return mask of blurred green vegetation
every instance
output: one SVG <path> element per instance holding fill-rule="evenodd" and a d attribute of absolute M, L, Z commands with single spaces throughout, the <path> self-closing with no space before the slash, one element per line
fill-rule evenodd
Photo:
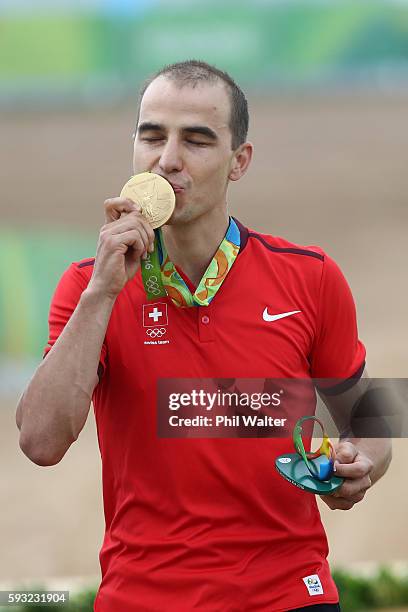
<path fill-rule="evenodd" d="M 341 569 L 333 570 L 333 577 L 339 590 L 341 607 L 343 612 L 362 612 L 373 610 L 400 608 L 406 606 L 408 611 L 408 576 L 398 576 L 389 569 L 384 567 L 379 569 L 377 573 L 369 577 L 365 577 L 349 573 Z M 67 612 L 92 612 L 96 589 L 89 588 L 71 597 L 68 604 L 62 605 L 36 605 L 12 606 L 13 612 L 23 612 L 35 608 L 36 612 L 57 612 L 63 610 Z M 10 607 L 0 606 L 0 612 L 9 612 Z M 32 590 L 45 590 L 44 586 L 34 586 Z"/>
<path fill-rule="evenodd" d="M 48 327 L 47 322 L 50 301 L 60 277 L 73 261 L 77 261 L 94 255 L 96 247 L 95 240 L 84 234 L 59 231 L 57 235 L 40 232 L 9 230 L 1 230 L 0 235 L 0 355 L 5 355 L 11 358 L 18 358 L 26 356 L 40 357 L 48 338 Z"/>
<path fill-rule="evenodd" d="M 352 575 L 343 570 L 334 570 L 333 576 L 339 591 L 341 604 L 343 612 L 363 612 L 367 610 L 408 606 L 408 576 L 399 577 L 386 568 L 381 568 L 374 576 L 366 577 L 356 575 Z"/>
<path fill-rule="evenodd" d="M 186 10 L 185 2 L 175 2 L 148 5 L 139 13 L 111 17 L 96 6 L 87 12 L 50 10 L 37 14 L 26 10 L 16 14 L 8 13 L 0 14 L 0 84 L 11 87 L 23 82 L 34 88 L 54 87 L 63 82 L 80 93 L 81 83 L 86 87 L 99 86 L 104 81 L 121 83 L 125 91 L 135 87 L 135 83 L 165 64 L 193 57 L 220 64 L 244 84 L 304 83 L 322 80 L 371 79 L 380 70 L 382 79 L 386 71 L 397 71 L 399 78 L 408 81 L 408 4 L 375 0 L 324 2 L 318 0 L 266 3 L 236 2 L 231 11 L 231 1 L 223 4 L 213 2 L 199 3 L 191 10 Z"/>

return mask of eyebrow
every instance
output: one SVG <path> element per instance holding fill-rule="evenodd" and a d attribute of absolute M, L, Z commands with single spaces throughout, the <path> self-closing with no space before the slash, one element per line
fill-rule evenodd
<path fill-rule="evenodd" d="M 162 131 L 165 127 L 162 125 L 150 122 L 145 122 L 137 126 L 137 133 L 143 133 L 149 131 Z"/>
<path fill-rule="evenodd" d="M 214 141 L 218 140 L 217 134 L 210 128 L 206 126 L 203 126 L 198 125 L 194 126 L 187 126 L 181 129 L 185 132 L 193 134 L 200 134 Z"/>
<path fill-rule="evenodd" d="M 200 134 L 204 136 L 213 141 L 217 141 L 218 139 L 217 134 L 210 128 L 206 126 L 198 125 L 191 126 L 186 126 L 181 128 L 183 132 L 191 134 Z M 164 125 L 150 122 L 144 122 L 137 127 L 137 133 L 142 134 L 148 131 L 165 131 Z"/>

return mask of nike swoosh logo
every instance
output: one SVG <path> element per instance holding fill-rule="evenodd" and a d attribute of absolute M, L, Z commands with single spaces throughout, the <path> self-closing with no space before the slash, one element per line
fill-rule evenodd
<path fill-rule="evenodd" d="M 287 317 L 301 312 L 302 311 L 298 310 L 277 314 L 270 314 L 268 313 L 268 309 L 266 306 L 263 312 L 263 319 L 264 321 L 271 322 Z"/>

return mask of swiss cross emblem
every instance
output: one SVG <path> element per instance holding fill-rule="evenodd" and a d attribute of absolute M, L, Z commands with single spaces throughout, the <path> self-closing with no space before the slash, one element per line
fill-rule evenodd
<path fill-rule="evenodd" d="M 143 305 L 143 327 L 161 327 L 168 325 L 167 303 L 155 303 L 153 304 L 147 304 Z"/>

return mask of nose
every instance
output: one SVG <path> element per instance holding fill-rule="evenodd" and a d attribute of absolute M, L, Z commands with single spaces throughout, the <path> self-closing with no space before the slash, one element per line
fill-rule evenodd
<path fill-rule="evenodd" d="M 180 145 L 176 139 L 171 139 L 169 138 L 166 142 L 162 149 L 159 161 L 159 166 L 162 172 L 166 174 L 170 174 L 176 172 L 182 171 L 183 164 Z"/>

